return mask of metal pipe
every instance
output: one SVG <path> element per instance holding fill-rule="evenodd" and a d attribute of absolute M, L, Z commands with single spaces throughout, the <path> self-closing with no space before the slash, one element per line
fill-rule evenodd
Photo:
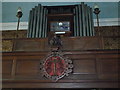
<path fill-rule="evenodd" d="M 75 10 L 76 8 L 76 36 L 79 36 L 79 32 L 78 23 L 78 6 L 76 6 Z"/>
<path fill-rule="evenodd" d="M 76 36 L 76 15 L 75 8 L 73 9 L 74 17 L 74 34 L 72 35 Z"/>
<path fill-rule="evenodd" d="M 89 33 L 89 23 L 88 12 L 89 14 L 88 9 L 89 9 L 87 5 L 86 6 L 86 11 L 85 9 L 86 13 L 86 36 L 90 36 Z"/>
<path fill-rule="evenodd" d="M 92 11 L 93 11 L 91 7 L 90 9 L 91 21 L 91 29 L 92 35 L 90 36 L 94 36 L 94 28 L 93 19 L 93 15 Z"/>
<path fill-rule="evenodd" d="M 19 28 L 20 18 L 18 18 L 18 21 L 16 34 L 16 38 L 18 38 L 18 32 Z"/>
<path fill-rule="evenodd" d="M 35 6 L 34 11 L 34 16 L 33 23 L 33 27 L 32 38 L 35 38 L 36 30 L 36 26 L 37 14 L 36 16 L 37 10 L 37 6 Z"/>
<path fill-rule="evenodd" d="M 84 3 L 81 3 L 82 7 L 82 19 L 83 31 L 83 36 L 86 36 L 85 27 L 85 12 Z"/>
<path fill-rule="evenodd" d="M 30 37 L 31 32 L 32 20 L 32 10 L 30 10 L 29 15 L 29 20 L 27 33 L 27 37 L 30 38 L 31 36 Z"/>
<path fill-rule="evenodd" d="M 45 35 L 45 11 L 46 9 L 44 7 L 43 12 L 43 16 L 42 20 L 43 18 L 42 25 L 42 36 L 44 39 Z"/>
<path fill-rule="evenodd" d="M 82 27 L 82 19 L 81 21 L 82 17 L 82 14 L 81 5 L 78 5 L 79 13 L 79 36 L 83 36 Z"/>
<path fill-rule="evenodd" d="M 47 37 L 47 16 L 46 16 L 48 12 L 47 8 L 46 10 L 45 17 L 45 37 Z"/>
<path fill-rule="evenodd" d="M 40 15 L 40 10 L 41 4 L 39 4 L 37 8 L 37 14 L 36 12 L 37 17 L 36 24 L 36 32 L 35 37 L 38 38 L 39 36 L 39 32 L 40 26 L 39 25 L 40 21 L 40 17 L 39 13 Z"/>
<path fill-rule="evenodd" d="M 42 20 L 43 10 L 43 6 L 41 6 L 40 17 L 40 24 L 39 22 L 40 28 L 39 33 L 39 37 L 42 37 Z"/>

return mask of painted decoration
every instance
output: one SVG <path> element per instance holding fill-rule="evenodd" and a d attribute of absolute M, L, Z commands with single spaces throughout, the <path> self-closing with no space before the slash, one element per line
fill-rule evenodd
<path fill-rule="evenodd" d="M 43 76 L 44 76 L 54 81 L 56 81 L 64 77 L 64 76 L 68 76 L 70 72 L 71 74 L 73 66 L 73 65 L 71 60 L 65 57 L 64 57 L 62 53 L 57 51 L 54 51 L 52 52 L 42 61 L 40 67 L 41 65 L 40 69 L 42 70 Z"/>

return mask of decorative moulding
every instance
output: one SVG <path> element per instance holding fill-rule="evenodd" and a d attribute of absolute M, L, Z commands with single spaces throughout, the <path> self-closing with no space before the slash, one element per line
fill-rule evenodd
<path fill-rule="evenodd" d="M 57 81 L 65 76 L 68 76 L 72 71 L 73 66 L 72 62 L 73 61 L 67 58 L 69 57 L 65 57 L 63 53 L 64 52 L 55 51 L 53 51 L 49 53 L 45 58 L 45 59 L 42 60 L 40 64 L 40 69 L 42 73 L 42 76 L 44 76 L 49 79 L 56 82 Z"/>

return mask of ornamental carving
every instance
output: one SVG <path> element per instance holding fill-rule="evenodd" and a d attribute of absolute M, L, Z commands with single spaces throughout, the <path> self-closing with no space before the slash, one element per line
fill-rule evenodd
<path fill-rule="evenodd" d="M 72 72 L 73 65 L 71 60 L 63 56 L 62 52 L 56 51 L 51 51 L 53 52 L 49 53 L 47 57 L 39 64 L 41 64 L 40 67 L 41 65 L 40 69 L 42 70 L 42 75 L 46 77 L 51 80 L 56 81 L 57 81 L 65 76 L 66 76 L 70 75 L 68 74 Z"/>

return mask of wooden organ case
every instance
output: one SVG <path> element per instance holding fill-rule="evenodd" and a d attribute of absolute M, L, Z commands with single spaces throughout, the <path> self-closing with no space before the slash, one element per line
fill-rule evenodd
<path fill-rule="evenodd" d="M 31 10 L 30 11 L 29 21 L 28 32 L 27 34 L 28 38 L 42 38 L 50 36 L 48 35 L 54 32 L 65 32 L 70 36 L 94 36 L 94 32 L 92 14 L 92 8 L 83 3 L 77 5 L 61 6 L 43 6 L 40 4 Z"/>

